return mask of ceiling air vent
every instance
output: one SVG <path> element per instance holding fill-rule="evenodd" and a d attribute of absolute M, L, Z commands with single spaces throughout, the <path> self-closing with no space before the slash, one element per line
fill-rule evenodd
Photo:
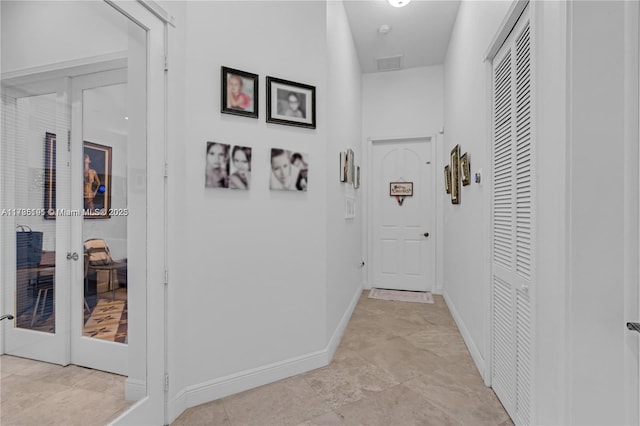
<path fill-rule="evenodd" d="M 402 61 L 403 55 L 394 56 L 381 58 L 376 58 L 377 68 L 378 71 L 385 71 L 398 70 L 402 68 Z"/>

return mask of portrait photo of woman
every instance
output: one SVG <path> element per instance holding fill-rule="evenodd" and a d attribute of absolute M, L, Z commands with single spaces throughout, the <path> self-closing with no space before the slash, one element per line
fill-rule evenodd
<path fill-rule="evenodd" d="M 205 187 L 210 188 L 229 188 L 229 145 L 216 142 L 207 142 L 206 155 L 205 182 Z"/>
<path fill-rule="evenodd" d="M 234 189 L 242 189 L 247 190 L 250 188 L 251 174 L 251 156 L 252 150 L 250 147 L 238 146 L 234 146 L 231 152 L 231 174 L 229 178 L 229 188 Z"/>

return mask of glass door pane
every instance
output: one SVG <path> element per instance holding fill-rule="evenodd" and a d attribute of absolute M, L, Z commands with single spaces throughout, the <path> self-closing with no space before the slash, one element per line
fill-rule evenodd
<path fill-rule="evenodd" d="M 82 336 L 123 344 L 127 343 L 128 308 L 127 299 L 127 219 L 128 215 L 127 192 L 127 148 L 128 118 L 126 105 L 127 83 L 120 83 L 82 90 L 83 164 L 83 190 L 84 202 L 83 241 L 85 253 L 84 262 L 84 301 L 86 305 Z M 113 73 L 106 73 L 105 78 L 114 77 Z M 126 79 L 126 73 L 121 76 Z"/>
<path fill-rule="evenodd" d="M 64 79 L 26 83 L 2 80 L 2 117 L 3 131 L 0 149 L 2 168 L 2 188 L 0 200 L 0 221 L 2 228 L 2 277 L 5 284 L 4 311 L 15 315 L 12 325 L 5 328 L 5 351 L 10 354 L 63 364 L 68 364 L 68 317 L 58 313 L 68 311 L 68 299 L 58 297 L 69 290 L 69 270 L 66 251 L 69 241 L 69 220 L 55 220 L 58 210 L 69 208 L 68 188 L 59 184 L 69 177 L 67 144 L 69 128 L 69 111 Z"/>

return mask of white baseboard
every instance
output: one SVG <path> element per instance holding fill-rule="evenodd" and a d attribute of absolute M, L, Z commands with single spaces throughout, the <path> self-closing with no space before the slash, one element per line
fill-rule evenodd
<path fill-rule="evenodd" d="M 147 393 L 146 388 L 146 381 L 127 378 L 125 382 L 125 396 L 126 400 L 135 401 L 141 400 L 142 398 L 146 397 Z"/>
<path fill-rule="evenodd" d="M 329 361 L 328 352 L 323 350 L 245 371 L 187 387 L 177 394 L 171 403 L 169 409 L 170 417 L 168 421 L 172 422 L 187 408 L 195 406 L 280 380 L 328 365 Z"/>
<path fill-rule="evenodd" d="M 443 296 L 447 306 L 453 317 L 467 347 L 483 379 L 485 374 L 485 361 L 472 338 L 472 337 L 450 298 L 445 290 L 443 292 Z"/>
<path fill-rule="evenodd" d="M 363 290 L 362 285 L 359 285 L 354 294 L 350 303 L 345 312 L 328 343 L 326 350 L 328 354 L 329 362 L 332 360 L 335 353 L 355 308 L 358 302 Z"/>
<path fill-rule="evenodd" d="M 329 364 L 338 346 L 362 292 L 360 285 L 353 296 L 349 305 L 326 347 L 322 350 L 268 365 L 230 375 L 217 379 L 184 388 L 172 399 L 169 405 L 169 421 L 173 422 L 185 409 L 198 405 L 290 377 L 315 369 L 323 367 Z"/>

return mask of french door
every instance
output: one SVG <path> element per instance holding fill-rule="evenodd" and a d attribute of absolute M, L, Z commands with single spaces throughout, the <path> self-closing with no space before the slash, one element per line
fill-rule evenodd
<path fill-rule="evenodd" d="M 51 15 L 73 15 L 96 21 L 96 28 L 108 21 L 110 27 L 101 35 L 120 40 L 118 52 L 58 62 L 55 66 L 30 68 L 21 72 L 2 73 L 2 121 L 0 222 L 2 227 L 2 252 L 3 311 L 15 315 L 14 323 L 3 327 L 4 353 L 64 365 L 72 363 L 128 376 L 129 320 L 133 315 L 129 289 L 133 283 L 144 292 L 146 280 L 146 214 L 147 38 L 145 29 L 131 23 L 128 18 L 106 3 L 59 4 L 54 2 L 44 5 Z M 2 12 L 27 17 L 31 5 L 14 2 Z M 46 46 L 47 31 L 36 34 Z"/>

